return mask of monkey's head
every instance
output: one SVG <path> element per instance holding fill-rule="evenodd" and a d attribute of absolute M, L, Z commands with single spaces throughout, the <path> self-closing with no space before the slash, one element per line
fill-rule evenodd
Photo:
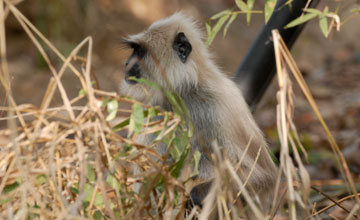
<path fill-rule="evenodd" d="M 154 23 L 146 30 L 138 34 L 127 37 L 124 42 L 133 52 L 126 62 L 124 72 L 125 78 L 120 87 L 120 92 L 125 95 L 129 95 L 136 99 L 143 101 L 150 101 L 154 104 L 161 104 L 163 100 L 161 92 L 147 87 L 130 78 L 143 78 L 153 82 L 167 89 L 174 90 L 180 93 L 189 88 L 197 85 L 199 77 L 197 71 L 201 62 L 201 58 L 205 57 L 201 54 L 208 54 L 203 50 L 206 50 L 201 32 L 193 20 L 181 13 L 177 13 L 169 17 L 158 21 Z"/>

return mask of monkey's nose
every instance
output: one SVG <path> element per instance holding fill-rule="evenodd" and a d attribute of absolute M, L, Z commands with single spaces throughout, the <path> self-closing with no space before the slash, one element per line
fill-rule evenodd
<path fill-rule="evenodd" d="M 141 77 L 141 73 L 139 64 L 134 64 L 129 70 L 125 70 L 125 79 L 127 83 L 131 84 L 135 84 L 138 82 L 136 81 L 128 78 L 132 77 L 139 78 Z"/>

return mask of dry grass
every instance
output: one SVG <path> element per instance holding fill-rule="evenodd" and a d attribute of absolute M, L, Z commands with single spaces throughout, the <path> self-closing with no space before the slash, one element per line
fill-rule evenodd
<path fill-rule="evenodd" d="M 191 150 L 188 142 L 191 132 L 184 123 L 179 114 L 162 111 L 158 108 L 145 105 L 113 93 L 105 92 L 93 87 L 92 82 L 96 80 L 91 70 L 92 37 L 86 38 L 66 57 L 33 26 L 16 7 L 14 1 L 0 0 L 0 36 L 1 70 L 0 81 L 6 93 L 7 106 L 2 106 L 0 110 L 8 114 L 0 120 L 7 120 L 9 126 L 0 130 L 0 219 L 183 219 L 185 214 L 185 206 L 188 196 L 187 188 L 191 181 L 188 177 L 180 179 L 180 171 L 186 167 L 187 157 Z M 200 219 L 208 219 L 214 214 L 212 210 L 217 210 L 219 219 L 233 219 L 246 218 L 245 213 L 251 212 L 254 219 L 270 219 L 277 218 L 281 215 L 289 219 L 300 219 L 299 216 L 310 218 L 318 216 L 332 206 L 336 206 L 347 211 L 349 219 L 358 213 L 359 199 L 355 186 L 344 159 L 321 116 L 311 95 L 295 64 L 277 32 L 273 36 L 277 58 L 278 78 L 280 89 L 278 93 L 278 131 L 282 146 L 281 150 L 279 176 L 271 210 L 264 212 L 256 197 L 251 197 L 245 188 L 247 181 L 242 181 L 236 173 L 236 168 L 231 166 L 225 155 L 214 145 L 213 159 L 216 169 L 216 178 L 201 212 L 194 209 L 189 215 L 189 219 L 196 215 Z M 344 200 L 355 198 L 351 211 L 340 205 L 341 201 L 337 201 L 317 212 L 316 205 L 309 200 L 311 180 L 304 166 L 300 155 L 295 146 L 301 146 L 295 127 L 292 121 L 293 99 L 291 83 L 288 70 L 292 72 L 328 134 L 331 145 L 352 191 Z M 45 60 L 53 77 L 48 84 L 48 88 L 39 107 L 31 105 L 17 105 L 12 95 L 6 58 L 5 20 L 10 12 L 14 15 Z M 61 78 L 67 69 L 76 75 L 83 89 L 77 97 L 69 97 L 62 83 Z M 123 117 L 120 123 L 113 125 L 109 123 L 114 117 L 129 112 L 118 108 L 118 102 L 134 104 L 130 117 Z M 158 137 L 152 146 L 143 146 L 136 143 L 137 138 L 143 133 L 157 133 Z M 160 155 L 151 147 L 161 140 L 169 146 L 165 155 Z M 50 51 L 64 64 L 58 69 L 53 65 L 45 51 Z M 56 89 L 60 94 L 64 105 L 55 107 L 51 105 Z M 297 167 L 290 155 L 290 147 L 294 151 Z M 134 183 L 141 183 L 139 191 L 134 191 Z M 86 49 L 87 56 L 82 58 L 77 55 Z M 154 119 L 153 115 L 162 115 L 164 119 Z M 79 100 L 86 100 L 86 105 L 80 105 Z M 246 202 L 247 206 L 241 203 L 241 196 Z M 301 153 L 306 156 L 306 151 L 302 148 Z M 174 162 L 168 162 L 170 155 Z M 134 173 L 134 166 L 140 171 Z M 196 164 L 196 155 L 192 161 Z"/>
<path fill-rule="evenodd" d="M 319 211 L 309 216 L 310 207 L 315 207 L 317 203 L 311 204 L 309 197 L 310 187 L 319 192 L 316 188 L 311 187 L 310 177 L 303 164 L 296 146 L 298 145 L 306 158 L 307 155 L 299 140 L 295 125 L 292 120 L 293 110 L 293 93 L 290 79 L 289 70 L 297 82 L 323 127 L 327 136 L 338 164 L 338 168 L 343 175 L 350 194 L 352 193 L 351 198 L 355 198 L 354 205 L 351 212 L 325 194 L 327 199 L 333 202 L 347 213 L 349 219 L 357 217 L 360 201 L 355 184 L 343 155 L 336 143 L 319 110 L 303 77 L 290 53 L 277 30 L 274 30 L 272 34 L 276 58 L 277 75 L 280 90 L 278 92 L 277 97 L 279 103 L 277 107 L 277 117 L 278 121 L 277 126 L 281 144 L 280 167 L 283 171 L 288 187 L 288 202 L 290 214 L 290 219 L 297 219 L 297 214 L 296 203 L 302 207 L 309 219 L 323 213 Z M 295 159 L 297 163 L 297 169 L 293 161 L 289 155 L 289 143 L 293 150 Z M 298 188 L 297 192 L 294 187 Z"/>
<path fill-rule="evenodd" d="M 149 116 L 147 123 L 139 125 L 146 127 L 146 132 L 160 131 L 162 136 L 170 136 L 176 129 L 180 129 L 180 118 L 172 113 L 165 113 L 155 108 L 142 105 L 132 100 L 93 88 L 91 73 L 92 37 L 85 38 L 66 58 L 51 44 L 9 1 L 1 2 L 0 12 L 2 16 L 1 29 L 1 49 L 2 55 L 1 82 L 6 92 L 9 106 L 0 108 L 9 115 L 0 119 L 8 121 L 8 128 L 0 130 L 0 135 L 3 140 L 0 153 L 0 217 L 7 219 L 25 219 L 29 218 L 44 219 L 80 219 L 84 218 L 97 219 L 117 219 L 121 216 L 128 219 L 153 218 L 165 215 L 160 209 L 157 213 L 157 207 L 161 207 L 168 212 L 179 213 L 184 205 L 180 202 L 185 201 L 184 184 L 171 175 L 169 166 L 162 166 L 163 158 L 150 147 L 138 145 L 135 141 L 138 135 L 137 124 L 133 135 L 126 138 L 119 135 L 133 123 L 140 123 L 137 118 L 123 118 L 122 122 L 113 127 L 108 123 L 113 117 L 129 111 L 110 107 L 120 102 L 135 103 L 140 114 Z M 12 13 L 22 26 L 48 65 L 52 76 L 40 107 L 29 105 L 17 105 L 12 96 L 6 59 L 6 46 L 4 22 L 9 12 Z M 83 88 L 78 97 L 69 98 L 60 79 L 68 68 L 77 76 Z M 42 41 L 64 64 L 57 70 L 51 62 L 41 43 Z M 51 107 L 51 103 L 57 88 L 63 101 L 63 106 Z M 150 194 L 160 185 L 167 185 L 165 190 L 155 192 L 157 205 L 149 202 Z M 132 185 L 136 182 L 145 182 L 140 196 L 134 193 Z M 150 121 L 151 112 L 161 115 L 166 114 L 166 120 Z M 135 176 L 132 170 L 135 164 L 143 170 L 143 175 Z M 87 58 L 79 58 L 77 54 L 87 46 Z M 79 105 L 79 100 L 87 100 L 86 105 Z M 173 205 L 180 204 L 180 209 Z M 84 60 L 83 64 L 76 60 Z M 149 170 L 149 166 L 157 168 Z"/>

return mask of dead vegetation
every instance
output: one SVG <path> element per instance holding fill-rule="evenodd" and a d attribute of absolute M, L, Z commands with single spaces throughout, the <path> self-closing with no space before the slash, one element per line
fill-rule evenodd
<path fill-rule="evenodd" d="M 63 56 L 52 43 L 46 39 L 16 7 L 16 1 L 1 0 L 0 7 L 1 84 L 6 93 L 6 103 L 0 109 L 5 115 L 0 120 L 7 120 L 7 127 L 0 130 L 0 219 L 184 219 L 188 195 L 187 187 L 191 184 L 191 175 L 196 175 L 196 165 L 200 155 L 191 151 L 188 140 L 192 133 L 191 128 L 185 124 L 182 112 L 186 111 L 175 95 L 169 93 L 167 98 L 172 99 L 177 110 L 173 113 L 163 111 L 159 108 L 145 105 L 113 93 L 105 92 L 96 87 L 96 78 L 92 70 L 92 38 L 88 37 L 75 47 L 68 57 Z M 278 130 L 281 147 L 278 179 L 271 209 L 266 212 L 258 204 L 257 197 L 251 197 L 245 188 L 247 182 L 242 182 L 236 174 L 237 167 L 232 167 L 223 154 L 214 147 L 213 161 L 216 167 L 217 176 L 202 211 L 194 209 L 191 213 L 187 213 L 188 220 L 197 215 L 199 219 L 209 219 L 217 209 L 219 219 L 233 219 L 246 218 L 244 211 L 249 210 L 256 219 L 322 219 L 332 215 L 325 212 L 333 206 L 342 211 L 344 219 L 359 218 L 359 187 L 350 172 L 343 156 L 322 118 L 307 86 L 278 33 L 274 31 L 273 36 L 277 58 L 277 65 L 279 86 L 277 112 Z M 317 185 L 310 178 L 302 162 L 307 155 L 299 140 L 295 126 L 292 121 L 293 99 L 292 86 L 289 73 L 293 75 L 320 121 L 327 134 L 340 170 L 343 174 L 345 192 L 340 200 L 336 201 L 328 194 L 317 190 Z M 17 105 L 12 95 L 9 73 L 6 60 L 5 20 L 10 12 L 14 15 L 46 62 L 52 75 L 40 106 L 27 104 Z M 136 143 L 137 138 L 143 133 L 154 133 L 158 135 L 155 142 L 161 141 L 167 144 L 168 150 L 165 155 L 158 155 L 151 146 L 143 146 Z M 76 97 L 69 97 L 62 83 L 61 78 L 67 69 L 78 77 L 78 82 L 83 88 Z M 61 68 L 55 68 L 48 55 L 49 49 L 62 63 Z M 187 178 L 180 178 L 182 169 L 186 168 L 189 162 L 195 167 Z M 52 100 L 57 89 L 62 97 L 62 106 L 52 106 Z M 132 104 L 132 110 L 118 108 L 119 102 Z M 323 196 L 319 201 L 311 197 L 315 191 Z M 110 123 L 117 116 L 121 118 L 119 123 Z M 141 183 L 139 191 L 134 190 L 135 183 Z M 162 115 L 164 119 L 154 119 L 154 115 Z M 85 57 L 78 56 L 81 51 L 86 53 Z M 141 171 L 134 174 L 134 166 Z M 129 118 L 119 116 L 130 113 Z M 191 161 L 186 159 L 193 154 Z M 242 203 L 241 197 L 247 205 Z"/>

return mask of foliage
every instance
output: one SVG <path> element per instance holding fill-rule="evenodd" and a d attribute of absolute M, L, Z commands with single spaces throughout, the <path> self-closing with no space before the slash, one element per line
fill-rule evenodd
<path fill-rule="evenodd" d="M 220 30 L 224 27 L 223 31 L 223 35 L 225 36 L 230 26 L 234 21 L 240 14 L 246 14 L 246 21 L 248 24 L 250 23 L 252 14 L 264 13 L 265 23 L 269 20 L 276 6 L 277 0 L 266 0 L 265 2 L 263 11 L 259 10 L 254 10 L 255 0 L 250 0 L 246 1 L 242 0 L 235 0 L 236 7 L 229 9 L 224 10 L 214 15 L 210 18 L 206 24 L 206 28 L 208 36 L 206 43 L 210 45 Z M 299 17 L 295 19 L 285 26 L 285 28 L 289 28 L 297 26 L 314 19 L 315 18 L 319 18 L 319 26 L 324 36 L 328 37 L 332 29 L 335 28 L 338 32 L 340 28 L 345 22 L 341 23 L 342 18 L 339 12 L 341 8 L 341 3 L 344 1 L 336 1 L 336 6 L 333 12 L 329 10 L 330 6 L 326 5 L 322 11 L 317 9 L 307 8 L 304 9 L 304 13 Z M 359 14 L 359 9 L 354 7 L 350 11 L 350 15 L 343 21 L 347 21 L 351 19 L 355 16 Z M 278 8 L 287 7 L 291 7 L 292 1 L 294 0 L 289 0 L 283 5 Z M 212 24 L 214 20 L 216 24 Z"/>

